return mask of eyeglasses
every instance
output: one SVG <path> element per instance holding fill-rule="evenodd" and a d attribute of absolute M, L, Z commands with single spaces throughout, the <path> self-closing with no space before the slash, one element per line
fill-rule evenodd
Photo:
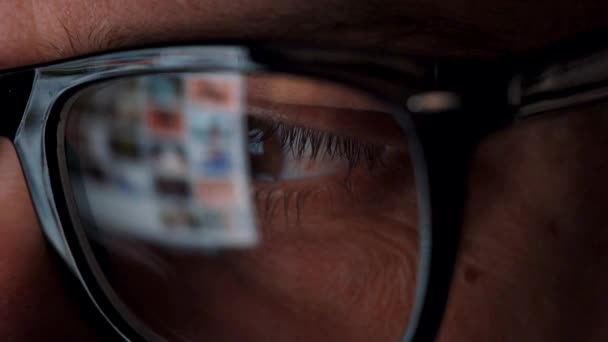
<path fill-rule="evenodd" d="M 602 52 L 561 61 L 545 68 L 543 61 L 479 65 L 336 50 L 303 49 L 292 47 L 217 45 L 161 47 L 109 53 L 10 71 L 0 76 L 0 97 L 6 109 L 1 133 L 14 141 L 41 226 L 48 240 L 83 287 L 107 328 L 126 340 L 290 340 L 294 339 L 363 340 L 401 337 L 401 341 L 430 341 L 436 335 L 448 295 L 459 238 L 469 161 L 477 144 L 489 134 L 517 120 L 556 109 L 602 100 L 607 96 L 608 55 Z"/>

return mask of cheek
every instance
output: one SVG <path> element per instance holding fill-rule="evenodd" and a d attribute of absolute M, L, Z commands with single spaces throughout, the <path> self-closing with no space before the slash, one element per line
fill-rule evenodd
<path fill-rule="evenodd" d="M 606 294 L 608 279 L 604 270 L 608 264 L 606 218 L 608 164 L 604 155 L 608 148 L 606 115 L 602 113 L 593 114 L 581 112 L 561 115 L 524 123 L 491 137 L 481 145 L 472 167 L 470 194 L 454 283 L 440 341 L 503 340 L 581 340 L 580 331 L 594 331 L 605 322 Z"/>
<path fill-rule="evenodd" d="M 348 236 L 342 233 L 326 234 L 291 233 L 264 240 L 261 247 L 251 252 L 235 252 L 213 257 L 165 255 L 163 259 L 171 271 L 161 276 L 151 273 L 141 273 L 140 265 L 129 265 L 123 260 L 116 259 L 115 284 L 128 302 L 135 306 L 154 325 L 169 323 L 188 336 L 204 337 L 213 336 L 218 340 L 244 339 L 258 341 L 300 338 L 310 340 L 328 339 L 347 340 L 365 340 L 372 337 L 392 340 L 400 334 L 406 322 L 415 280 L 416 246 L 407 234 L 395 233 L 404 227 L 389 221 L 355 219 L 351 221 L 342 220 L 338 223 L 353 231 Z M 374 232 L 378 227 L 387 228 L 385 233 Z M 313 228 L 300 226 L 302 230 Z"/>
<path fill-rule="evenodd" d="M 212 336 L 216 340 L 251 340 L 256 341 L 279 340 L 396 340 L 407 322 L 414 290 L 417 256 L 416 207 L 405 193 L 404 178 L 388 177 L 375 177 L 376 181 L 353 181 L 353 188 L 322 192 L 302 203 L 299 220 L 286 220 L 282 212 L 293 212 L 292 203 L 285 209 L 283 202 L 261 225 L 262 241 L 258 247 L 250 251 L 219 252 L 216 256 L 182 255 L 145 247 L 150 256 L 142 257 L 148 260 L 159 260 L 156 271 L 118 254 L 112 256 L 112 280 L 119 293 L 149 325 L 171 327 L 184 334 L 196 338 Z"/>

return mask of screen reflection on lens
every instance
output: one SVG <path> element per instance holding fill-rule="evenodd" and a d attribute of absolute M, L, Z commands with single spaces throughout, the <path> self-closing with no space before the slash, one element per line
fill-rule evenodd
<path fill-rule="evenodd" d="M 77 228 L 84 232 L 92 254 L 90 260 L 102 271 L 96 276 L 106 284 L 118 308 L 147 327 L 147 333 L 169 340 L 196 341 L 206 339 L 215 341 L 322 340 L 399 340 L 406 325 L 414 295 L 418 248 L 416 188 L 406 135 L 394 118 L 392 107 L 371 95 L 340 83 L 285 74 L 184 73 L 140 76 L 102 82 L 81 90 L 64 106 L 65 132 L 66 187 L 73 195 Z"/>

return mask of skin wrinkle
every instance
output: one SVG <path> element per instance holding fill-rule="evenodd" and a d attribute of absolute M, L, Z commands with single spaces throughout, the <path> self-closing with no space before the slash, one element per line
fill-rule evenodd
<path fill-rule="evenodd" d="M 46 28 L 37 31 L 48 35 L 47 42 L 53 47 L 57 54 L 56 58 L 67 58 L 92 51 L 99 51 L 124 46 L 128 41 L 129 30 L 118 25 L 109 23 L 107 15 L 116 9 L 111 7 L 112 0 L 95 1 L 91 7 L 87 2 L 87 6 L 63 6 L 63 11 L 56 11 L 51 2 L 39 4 L 35 22 L 43 22 L 37 26 Z M 62 47 L 56 42 L 64 42 Z"/>
<path fill-rule="evenodd" d="M 373 317 L 373 313 L 384 308 L 391 309 L 391 305 L 384 306 L 379 302 L 370 303 L 366 298 L 368 293 L 371 292 L 380 294 L 379 298 L 383 298 L 392 304 L 397 298 L 394 294 L 395 289 L 407 289 L 404 283 L 394 283 L 395 277 L 391 274 L 387 274 L 384 270 L 391 270 L 394 268 L 388 267 L 378 267 L 386 262 L 386 258 L 378 255 L 374 256 L 373 250 L 361 250 L 361 244 L 350 244 L 351 250 L 339 247 L 341 242 L 339 237 L 335 242 L 330 240 L 324 242 L 329 248 L 343 250 L 345 255 L 348 255 L 348 259 L 352 260 L 349 267 L 358 267 L 354 265 L 369 265 L 369 268 L 359 270 L 357 277 L 351 278 L 353 273 L 346 269 L 342 270 L 333 268 L 329 271 L 340 276 L 332 283 L 327 284 L 327 290 L 322 293 L 334 293 L 337 291 L 347 291 L 350 289 L 346 298 L 350 298 L 358 307 L 357 311 L 361 311 L 364 316 L 367 311 Z M 390 295 L 383 295 L 386 284 L 393 284 L 389 287 L 392 289 Z M 370 282 L 366 286 L 356 285 L 358 281 Z M 401 259 L 396 256 L 395 261 L 398 263 Z M 335 263 L 328 263 L 328 265 L 335 265 Z M 402 292 L 409 293 L 408 289 Z M 391 286 L 401 284 L 404 286 Z M 351 291 L 359 289 L 356 293 Z M 376 264 L 376 268 L 371 266 Z M 339 279 L 344 277 L 348 279 Z M 398 254 L 402 254 L 401 250 Z"/>
<path fill-rule="evenodd" d="M 246 270 L 252 270 L 252 265 L 246 265 L 243 270 L 253 276 L 250 281 L 244 282 L 250 286 L 254 286 L 257 288 L 263 289 L 274 288 L 281 285 L 284 286 L 291 284 L 297 286 L 301 286 L 299 282 L 288 282 L 282 281 L 276 283 L 272 282 L 274 272 L 270 269 L 266 269 L 265 273 L 269 275 L 266 280 L 255 277 L 258 272 L 257 271 L 252 273 Z M 348 263 L 345 266 L 352 264 L 351 268 L 363 263 L 355 261 L 362 254 L 367 255 L 368 251 L 362 251 L 358 249 L 360 248 L 358 244 L 350 246 L 357 249 L 354 253 L 345 253 L 351 256 L 350 258 L 343 259 Z M 302 310 L 318 302 L 316 301 L 308 301 L 298 295 L 298 297 L 291 298 L 297 301 L 288 307 L 295 309 Z M 304 275 L 300 272 L 290 274 L 289 269 L 300 269 L 296 268 L 286 267 L 284 272 L 279 273 L 283 276 L 290 276 L 297 277 L 293 280 L 299 279 L 306 280 L 310 278 Z M 321 274 L 332 275 L 332 277 L 353 274 L 347 270 L 341 271 L 332 267 L 325 272 L 321 272 Z M 339 238 L 335 241 L 330 239 L 322 243 L 338 250 L 345 250 L 335 243 L 341 243 Z M 328 286 L 326 291 L 321 291 L 320 293 L 332 294 L 336 292 L 336 288 L 332 288 L 331 282 L 325 282 L 322 283 Z M 283 260 L 288 261 L 294 258 L 284 257 L 282 258 L 273 258 L 274 262 L 279 263 Z M 297 245 L 290 247 L 291 253 L 300 253 Z M 308 293 L 309 289 L 304 287 L 296 291 L 296 293 Z M 339 317 L 338 312 L 332 314 L 328 313 L 328 317 L 333 321 L 335 317 Z M 335 265 L 341 265 L 331 262 L 322 263 L 328 267 Z M 268 267 L 268 263 L 261 262 L 257 265 L 260 267 Z M 375 283 L 379 285 L 383 283 L 376 278 L 378 277 L 374 277 L 371 279 L 376 279 Z M 353 280 L 360 279 L 369 279 L 369 277 L 355 277 Z M 280 246 L 283 244 L 267 244 L 264 246 Z M 326 248 L 322 248 L 322 245 L 318 245 L 320 251 L 329 250 Z M 343 281 L 336 281 L 336 284 L 341 284 L 340 289 L 343 285 Z M 268 250 L 268 255 L 271 256 L 276 253 Z M 272 291 L 269 295 L 272 293 L 275 297 L 277 295 L 277 291 Z M 251 261 L 260 260 L 259 257 L 255 259 L 246 259 Z M 362 275 L 366 274 L 365 270 L 361 270 L 360 274 Z M 286 293 L 290 293 L 289 288 L 285 288 Z M 317 253 L 308 253 L 304 255 L 314 255 Z M 368 289 L 374 292 L 373 286 Z M 331 302 L 331 297 L 328 297 L 329 304 Z M 347 288 L 353 288 L 357 286 L 348 286 Z M 299 262 L 303 262 L 306 263 L 306 259 Z M 189 282 L 192 283 L 202 283 L 200 282 Z M 314 274 L 319 274 L 318 272 L 314 272 Z M 263 250 L 258 252 L 264 253 Z M 263 283 L 259 283 L 259 281 L 263 281 Z M 375 269 L 380 269 L 376 267 Z"/>

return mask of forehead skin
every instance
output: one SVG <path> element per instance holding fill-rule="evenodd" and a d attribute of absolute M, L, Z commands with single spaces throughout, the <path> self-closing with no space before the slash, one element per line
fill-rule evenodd
<path fill-rule="evenodd" d="M 0 2 L 0 13 L 6 13 L 0 24 L 0 68 L 51 60 L 86 53 L 128 46 L 170 41 L 216 39 L 293 40 L 307 42 L 373 47 L 410 53 L 449 56 L 494 56 L 539 46 L 578 32 L 591 30 L 602 26 L 608 18 L 608 3 L 601 1 L 578 1 L 574 7 L 571 1 L 490 1 L 458 0 L 404 1 L 400 0 L 366 1 L 332 0 L 328 1 L 266 0 L 247 1 L 195 0 L 110 0 L 94 1 L 52 0 L 9 1 Z"/>

